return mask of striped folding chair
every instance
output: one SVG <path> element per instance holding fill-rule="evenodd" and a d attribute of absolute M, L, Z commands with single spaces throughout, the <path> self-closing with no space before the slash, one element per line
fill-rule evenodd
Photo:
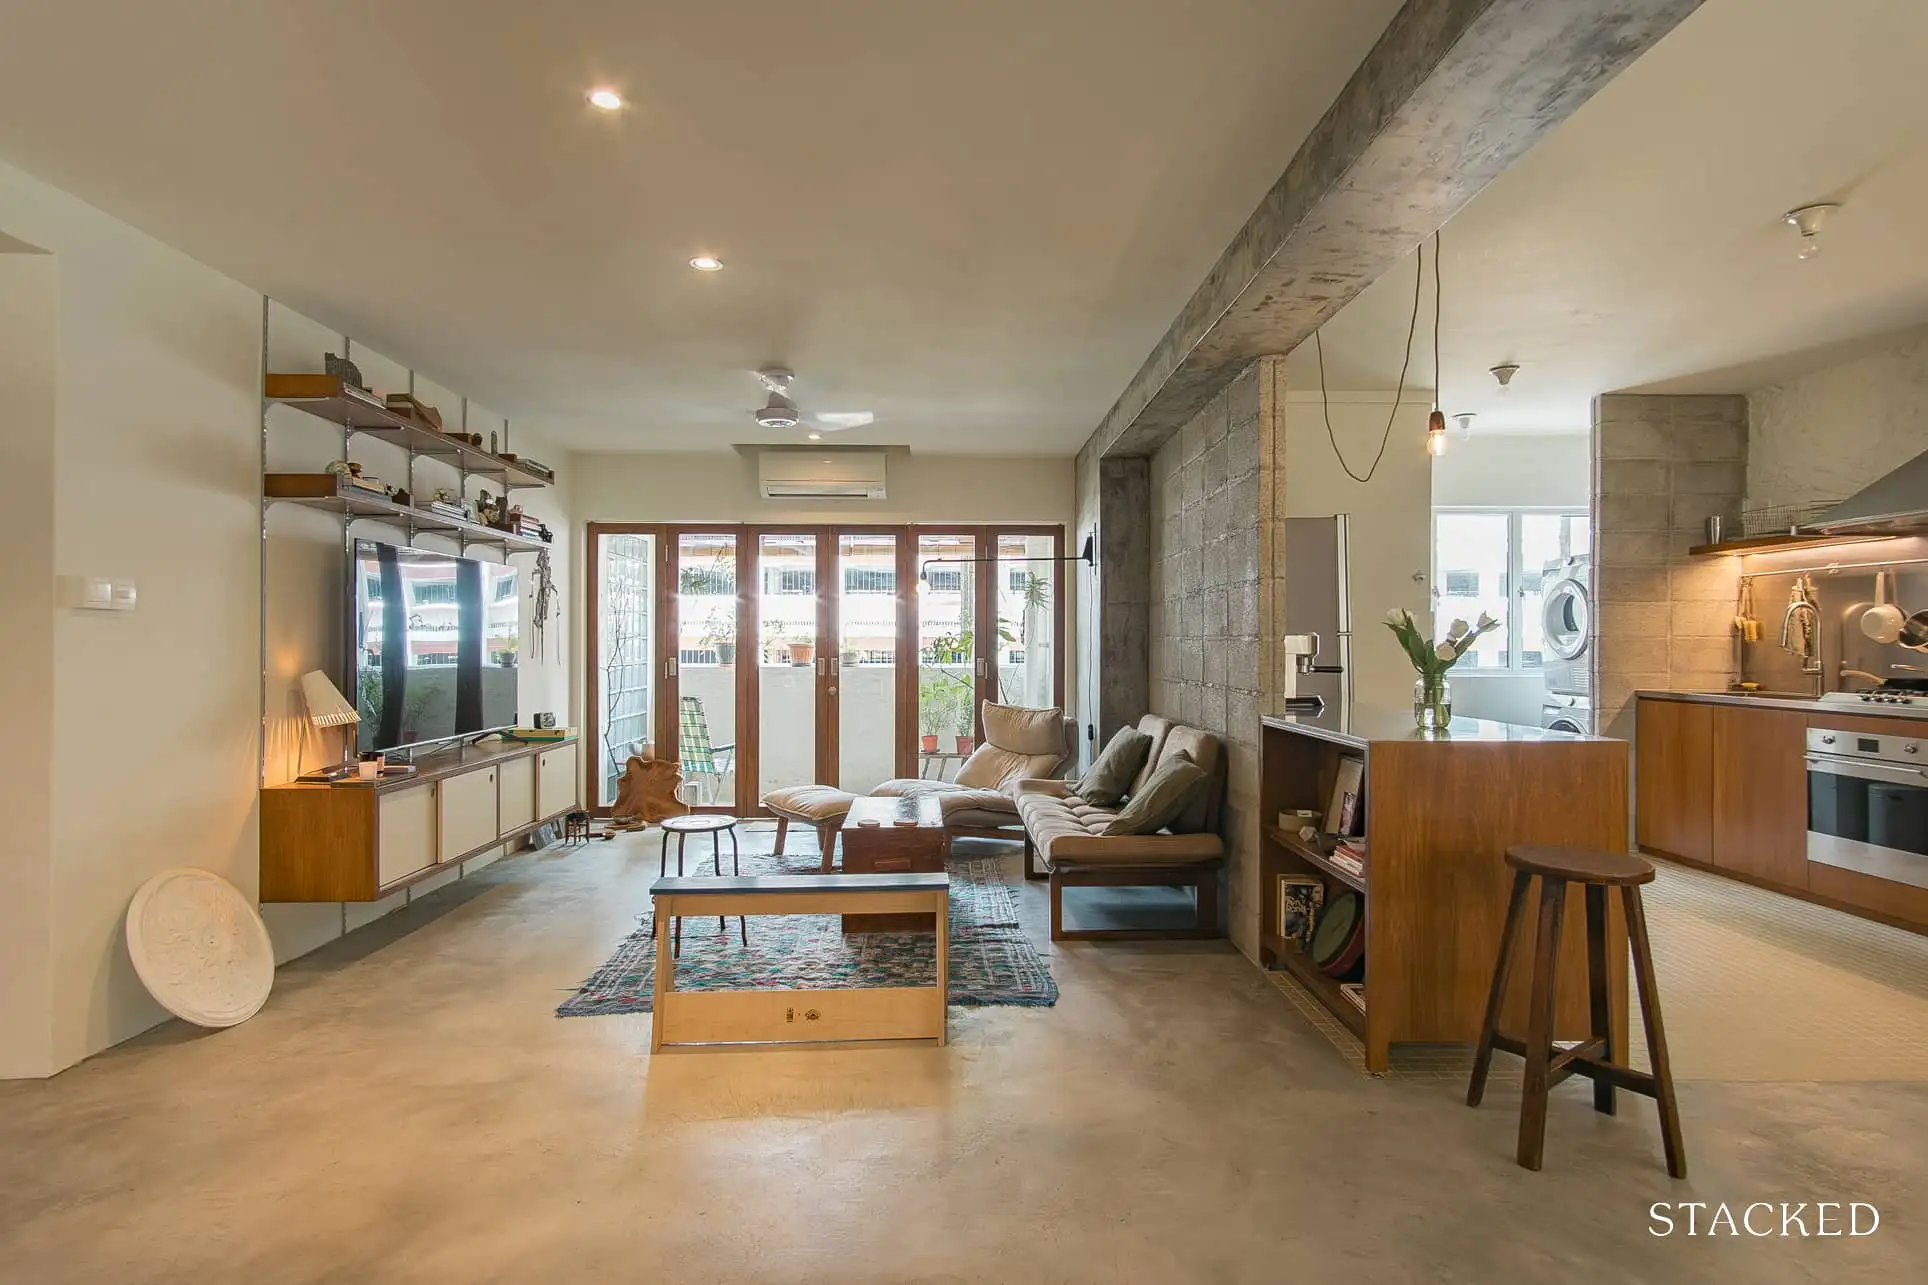
<path fill-rule="evenodd" d="M 713 745 L 701 698 L 682 695 L 679 699 L 679 760 L 686 787 L 698 787 L 705 797 L 683 801 L 707 805 L 716 804 L 724 777 L 734 771 L 734 743 Z"/>

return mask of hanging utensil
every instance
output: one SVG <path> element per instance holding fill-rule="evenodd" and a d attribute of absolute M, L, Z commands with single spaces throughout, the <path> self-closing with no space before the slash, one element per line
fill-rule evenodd
<path fill-rule="evenodd" d="M 1899 640 L 1908 617 L 1894 604 L 1890 572 L 1877 570 L 1875 577 L 1875 605 L 1861 615 L 1860 627 L 1865 636 L 1878 643 L 1891 644 Z"/>
<path fill-rule="evenodd" d="M 1736 633 L 1743 642 L 1759 642 L 1761 637 L 1760 623 L 1755 616 L 1752 577 L 1742 577 L 1740 582 L 1735 621 Z"/>
<path fill-rule="evenodd" d="M 1897 640 L 1902 646 L 1917 650 L 1928 650 L 1928 611 L 1913 613 L 1902 623 Z"/>

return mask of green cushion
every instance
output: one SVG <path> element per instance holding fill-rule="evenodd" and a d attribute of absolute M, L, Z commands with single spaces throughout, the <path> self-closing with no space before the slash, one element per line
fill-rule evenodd
<path fill-rule="evenodd" d="M 1179 818 L 1208 781 L 1208 774 L 1181 750 L 1166 755 L 1145 784 L 1132 798 L 1105 830 L 1106 835 L 1142 835 L 1155 834 Z"/>
<path fill-rule="evenodd" d="M 1072 790 L 1093 806 L 1110 807 L 1122 801 L 1131 783 L 1142 767 L 1151 748 L 1153 738 L 1135 728 L 1125 727 L 1117 732 Z"/>

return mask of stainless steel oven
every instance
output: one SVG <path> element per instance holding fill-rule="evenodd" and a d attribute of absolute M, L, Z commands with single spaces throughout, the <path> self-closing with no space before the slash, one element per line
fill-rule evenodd
<path fill-rule="evenodd" d="M 1812 861 L 1928 889 L 1928 743 L 1901 736 L 1812 728 L 1807 732 L 1808 835 L 1807 856 Z"/>

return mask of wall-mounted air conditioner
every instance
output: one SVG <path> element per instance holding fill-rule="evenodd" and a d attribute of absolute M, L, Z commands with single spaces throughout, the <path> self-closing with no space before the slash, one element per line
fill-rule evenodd
<path fill-rule="evenodd" d="M 759 491 L 763 498 L 845 498 L 879 500 L 886 498 L 886 454 L 875 450 L 818 450 L 764 451 L 758 455 Z"/>

